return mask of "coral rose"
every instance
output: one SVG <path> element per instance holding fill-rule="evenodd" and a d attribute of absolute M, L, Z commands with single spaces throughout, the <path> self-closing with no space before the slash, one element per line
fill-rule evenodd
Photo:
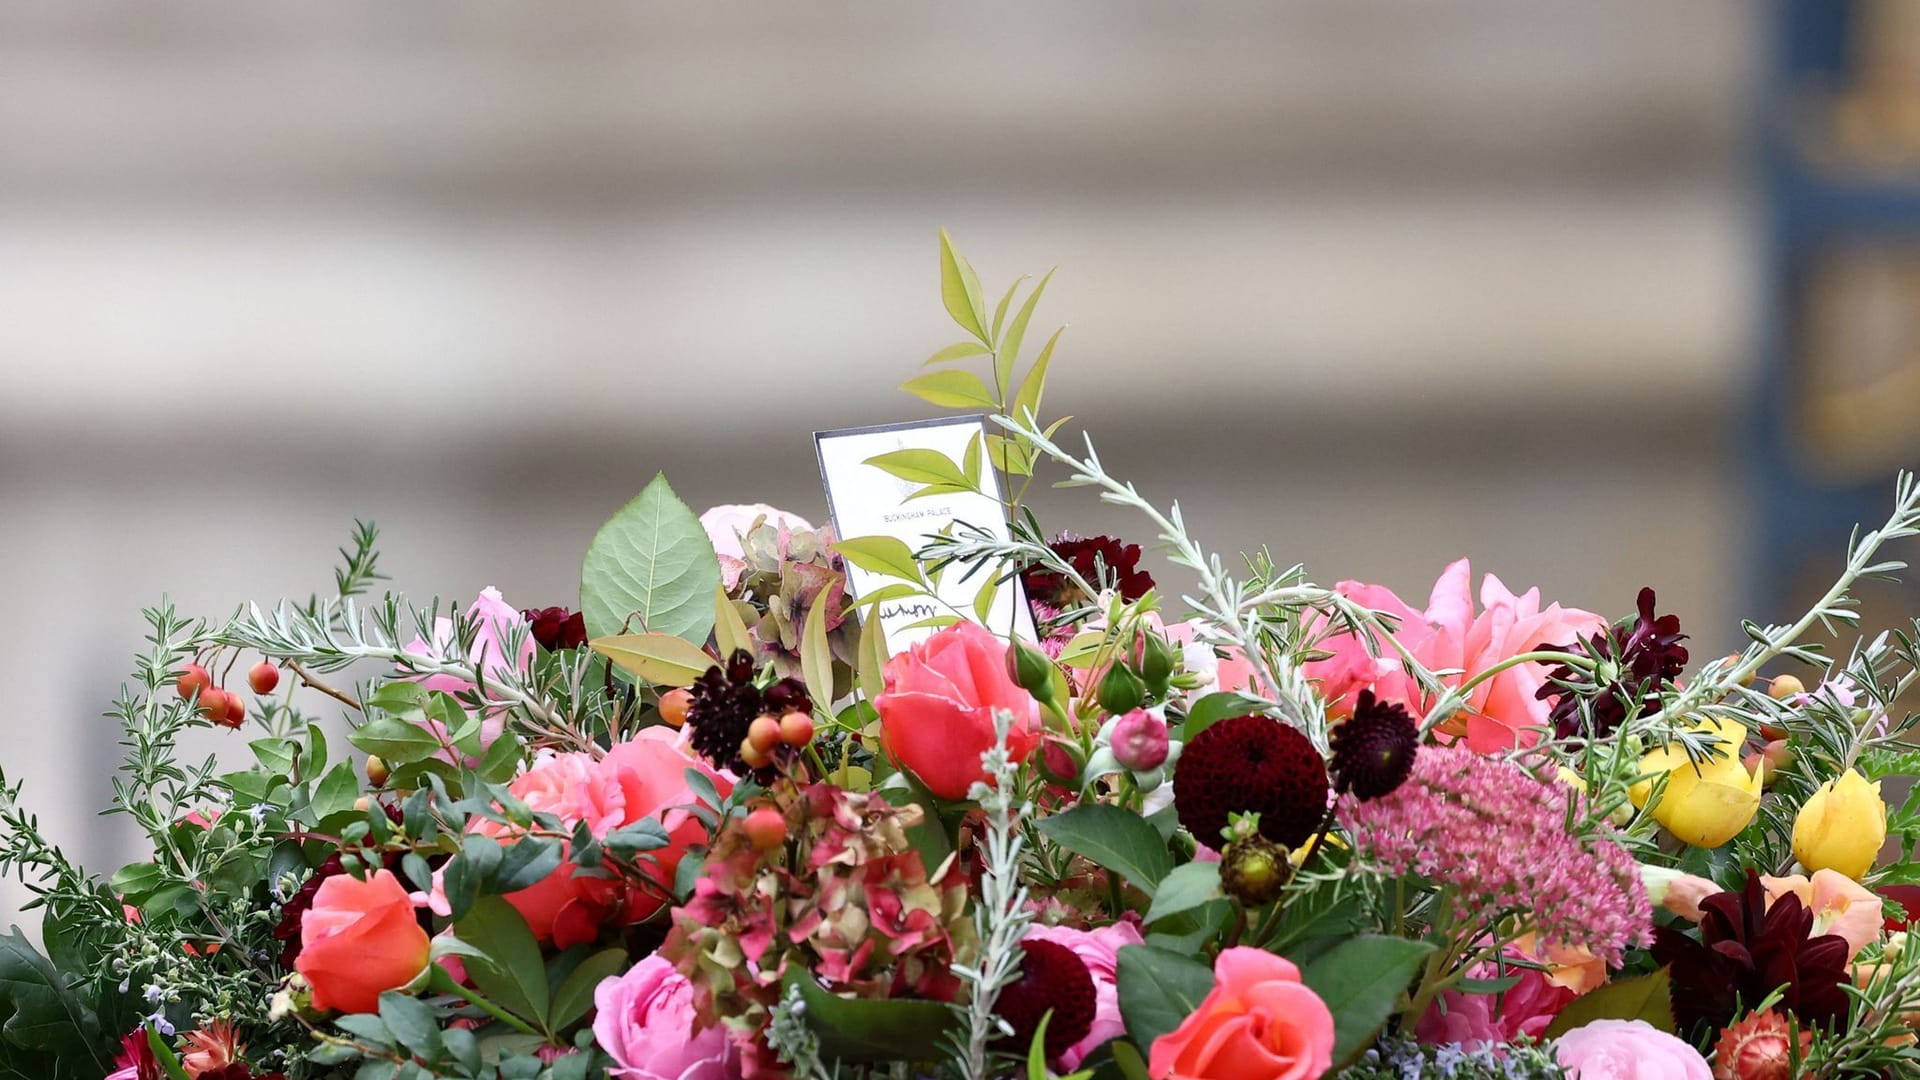
<path fill-rule="evenodd" d="M 380 993 L 407 985 L 426 968 L 430 951 L 427 933 L 417 921 L 413 902 L 394 874 L 382 868 L 363 881 L 342 873 L 323 881 L 301 923 L 301 952 L 294 965 L 311 985 L 316 1008 L 352 1013 L 376 1011 Z"/>
<path fill-rule="evenodd" d="M 1025 938 L 1050 941 L 1068 948 L 1086 965 L 1095 987 L 1095 1015 L 1087 1035 L 1061 1054 L 1059 1064 L 1068 1071 L 1076 1069 L 1087 1056 L 1100 1046 L 1123 1034 L 1125 1029 L 1117 998 L 1117 953 L 1120 948 L 1144 943 L 1139 931 L 1132 923 L 1121 922 L 1090 931 L 1061 926 L 1033 926 L 1026 932 Z"/>
<path fill-rule="evenodd" d="M 1811 878 L 1801 875 L 1778 877 L 1762 875 L 1761 880 L 1769 908 L 1784 895 L 1796 895 L 1815 918 L 1809 937 L 1834 933 L 1847 941 L 1850 961 L 1867 945 L 1879 939 L 1884 923 L 1883 902 L 1880 896 L 1841 873 L 1830 869 L 1814 871 Z"/>
<path fill-rule="evenodd" d="M 875 700 L 889 757 L 915 774 L 936 796 L 951 800 L 965 799 L 973 782 L 986 779 L 980 756 L 994 745 L 994 712 L 1007 709 L 1014 717 L 1006 743 L 1013 760 L 1024 761 L 1041 739 L 1037 702 L 1012 679 L 1007 662 L 1008 647 L 980 625 L 964 622 L 944 629 L 889 660 L 884 669 L 884 692 Z"/>
<path fill-rule="evenodd" d="M 592 1026 L 596 1042 L 616 1061 L 608 1075 L 619 1080 L 731 1080 L 741 1075 L 740 1059 L 724 1028 L 716 1025 L 697 1032 L 692 983 L 664 958 L 655 954 L 644 959 L 622 975 L 600 981 L 593 995 L 597 1012 Z"/>
<path fill-rule="evenodd" d="M 1561 1035 L 1555 1045 L 1557 1063 L 1575 1080 L 1713 1080 L 1710 1066 L 1698 1051 L 1677 1037 L 1657 1029 L 1645 1021 L 1597 1020 Z"/>
<path fill-rule="evenodd" d="M 1335 586 L 1338 592 L 1361 605 L 1395 618 L 1394 640 L 1430 670 L 1459 670 L 1441 681 L 1453 686 L 1543 645 L 1572 642 L 1607 626 L 1600 615 L 1555 604 L 1542 607 L 1538 588 L 1516 596 L 1495 576 L 1486 574 L 1480 592 L 1481 611 L 1475 614 L 1469 561 L 1462 559 L 1448 566 L 1432 590 L 1426 611 L 1416 611 L 1385 587 L 1348 581 Z M 1545 683 L 1549 668 L 1535 662 L 1510 667 L 1477 684 L 1468 696 L 1464 726 L 1451 721 L 1441 731 L 1462 737 L 1474 752 L 1494 753 L 1538 742 L 1537 730 L 1550 725 L 1550 705 L 1534 696 Z M 1384 642 L 1370 652 L 1360 639 L 1343 631 L 1320 640 L 1314 647 L 1331 655 L 1303 666 L 1308 677 L 1319 681 L 1336 714 L 1349 713 L 1361 689 L 1372 689 L 1379 700 L 1421 710 L 1420 688 L 1402 669 L 1394 648 Z"/>
<path fill-rule="evenodd" d="M 1178 1029 L 1155 1040 L 1150 1051 L 1149 1074 L 1156 1080 L 1313 1080 L 1329 1070 L 1335 1039 L 1333 1017 L 1323 1000 L 1300 981 L 1299 969 L 1289 961 L 1259 949 L 1238 946 L 1221 951 L 1215 963 L 1215 987 Z"/>

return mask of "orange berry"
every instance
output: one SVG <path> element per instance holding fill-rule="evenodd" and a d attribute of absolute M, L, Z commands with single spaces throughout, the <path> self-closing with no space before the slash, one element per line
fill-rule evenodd
<path fill-rule="evenodd" d="M 763 755 L 769 755 L 782 741 L 782 729 L 781 722 L 772 716 L 763 714 L 752 721 L 747 736 L 747 741 Z"/>
<path fill-rule="evenodd" d="M 227 709 L 224 718 L 215 721 L 231 729 L 237 729 L 244 725 L 247 717 L 247 706 L 241 695 L 231 692 L 226 692 Z"/>
<path fill-rule="evenodd" d="M 1806 689 L 1802 681 L 1789 673 L 1773 677 L 1768 690 L 1769 696 L 1775 700 L 1784 700 L 1795 695 L 1805 693 Z"/>
<path fill-rule="evenodd" d="M 740 749 L 740 757 L 749 768 L 759 769 L 771 764 L 772 759 L 770 751 L 763 751 L 757 748 L 750 737 L 743 740 Z"/>
<path fill-rule="evenodd" d="M 204 694 L 211 685 L 211 679 L 205 668 L 196 663 L 189 663 L 178 673 L 175 684 L 177 691 L 182 698 L 191 698 L 198 694 Z"/>
<path fill-rule="evenodd" d="M 797 748 L 806 746 L 814 736 L 815 728 L 812 718 L 806 713 L 795 711 L 783 715 L 779 722 L 780 740 L 789 746 Z"/>
<path fill-rule="evenodd" d="M 744 822 L 744 830 L 753 849 L 760 852 L 770 851 L 784 843 L 786 835 L 786 822 L 780 811 L 772 807 L 761 807 L 750 812 Z"/>
<path fill-rule="evenodd" d="M 273 692 L 280 678 L 279 669 L 269 662 L 262 660 L 248 670 L 248 682 L 255 694 L 264 696 Z"/>
<path fill-rule="evenodd" d="M 229 695 L 225 690 L 215 687 L 208 687 L 199 692 L 196 708 L 200 715 L 215 723 L 224 723 L 229 709 L 228 699 Z"/>
<path fill-rule="evenodd" d="M 668 724 L 676 728 L 682 727 L 686 721 L 692 696 L 690 691 L 684 688 L 675 688 L 662 695 L 659 702 L 658 707 L 662 719 Z"/>

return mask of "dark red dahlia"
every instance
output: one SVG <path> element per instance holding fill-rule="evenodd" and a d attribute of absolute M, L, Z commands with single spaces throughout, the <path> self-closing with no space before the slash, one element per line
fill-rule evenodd
<path fill-rule="evenodd" d="M 1411 773 L 1419 742 L 1418 724 L 1402 705 L 1377 701 L 1371 689 L 1360 692 L 1352 716 L 1333 728 L 1330 736 L 1331 770 L 1337 793 L 1351 793 L 1361 801 L 1382 797 L 1397 789 Z"/>
<path fill-rule="evenodd" d="M 1045 1040 L 1047 1058 L 1056 1059 L 1088 1035 L 1096 1010 L 1096 989 L 1088 967 L 1070 948 L 1049 940 L 1028 939 L 1020 942 L 1024 954 L 1019 977 L 1001 990 L 995 1007 L 998 1013 L 1013 1029 L 1011 1050 L 1024 1051 L 1030 1044 L 1043 1016 L 1051 1009 Z"/>
<path fill-rule="evenodd" d="M 564 607 L 554 606 L 541 609 L 529 609 L 521 612 L 530 624 L 530 634 L 539 645 L 550 652 L 580 648 L 587 638 L 583 612 L 570 612 Z"/>
<path fill-rule="evenodd" d="M 1570 644 L 1541 646 L 1587 656 L 1600 662 L 1599 679 L 1565 665 L 1554 670 L 1536 694 L 1538 700 L 1556 699 L 1551 715 L 1558 737 L 1578 735 L 1583 727 L 1580 706 L 1583 699 L 1591 699 L 1592 737 L 1602 737 L 1612 732 L 1627 716 L 1627 702 L 1637 700 L 1656 708 L 1657 691 L 1680 675 L 1689 659 L 1689 651 L 1679 643 L 1686 639 L 1676 615 L 1655 616 L 1655 590 L 1643 587 L 1637 597 L 1637 617 Z"/>
<path fill-rule="evenodd" d="M 1720 892 L 1701 902 L 1700 939 L 1670 927 L 1657 927 L 1652 953 L 1657 962 L 1670 968 L 1675 1016 L 1682 1032 L 1695 1039 L 1714 1033 L 1779 989 L 1783 992 L 1778 1008 L 1797 1017 L 1804 1026 L 1834 1028 L 1845 1023 L 1849 1011 L 1847 940 L 1835 934 L 1812 936 L 1813 915 L 1794 894 L 1782 895 L 1769 908 L 1758 872 L 1749 869 L 1743 890 Z"/>
<path fill-rule="evenodd" d="M 693 749 L 717 768 L 726 769 L 742 776 L 751 774 L 765 783 L 775 773 L 771 767 L 755 771 L 741 759 L 740 748 L 755 717 L 764 714 L 780 715 L 790 711 L 811 712 L 812 706 L 803 684 L 794 678 L 783 678 L 762 689 L 756 683 L 753 657 L 744 650 L 735 650 L 723 667 L 716 664 L 692 683 L 686 721 Z"/>
<path fill-rule="evenodd" d="M 1131 602 L 1138 599 L 1156 585 L 1151 575 L 1138 568 L 1142 548 L 1107 536 L 1081 538 L 1063 533 L 1048 546 L 1072 567 L 1081 579 L 1096 588 L 1116 588 L 1124 600 Z M 1023 571 L 1022 580 L 1029 598 L 1054 608 L 1070 608 L 1091 601 L 1064 575 L 1036 566 Z"/>
<path fill-rule="evenodd" d="M 1174 795 L 1179 821 L 1202 843 L 1219 850 L 1225 843 L 1223 836 L 1233 813 L 1260 813 L 1260 835 L 1293 849 L 1307 842 L 1319 828 L 1327 811 L 1329 783 L 1325 762 L 1305 734 L 1272 718 L 1249 715 L 1217 721 L 1188 742 L 1174 770 Z"/>

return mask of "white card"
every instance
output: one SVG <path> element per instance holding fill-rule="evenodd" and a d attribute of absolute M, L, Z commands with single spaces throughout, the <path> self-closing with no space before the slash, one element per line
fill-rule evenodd
<path fill-rule="evenodd" d="M 959 522 L 1004 540 L 1011 539 L 1000 497 L 997 473 L 983 469 L 980 486 L 985 494 L 966 492 L 934 495 L 906 501 L 922 484 L 898 478 L 865 461 L 882 454 L 903 449 L 929 449 L 962 464 L 970 439 L 985 436 L 984 418 L 975 416 L 816 432 L 816 450 L 836 535 L 843 538 L 882 535 L 898 538 L 916 552 L 928 545 L 930 537 Z M 937 590 L 941 603 L 925 597 L 880 603 L 877 608 L 889 653 L 898 652 L 936 632 L 936 628 L 912 626 L 932 616 L 959 614 L 972 618 L 974 599 L 986 579 L 987 568 L 961 581 L 966 567 L 950 566 Z M 1017 576 L 1000 586 L 989 608 L 987 627 L 1004 636 L 1011 632 L 1031 642 L 1037 632 Z M 857 599 L 895 580 L 848 564 L 848 590 Z"/>

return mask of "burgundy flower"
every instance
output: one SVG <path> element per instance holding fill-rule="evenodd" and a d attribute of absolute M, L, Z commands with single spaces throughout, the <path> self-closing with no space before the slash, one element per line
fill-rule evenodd
<path fill-rule="evenodd" d="M 1221 720 L 1204 729 L 1186 745 L 1174 771 L 1175 804 L 1180 821 L 1198 841 L 1218 850 L 1226 844 L 1223 835 L 1233 813 L 1260 813 L 1260 834 L 1275 843 L 1298 848 L 1314 835 L 1327 813 L 1329 784 L 1325 763 L 1305 734 L 1273 718 L 1249 715 Z"/>
<path fill-rule="evenodd" d="M 530 634 L 539 645 L 550 652 L 580 648 L 587 638 L 583 612 L 570 612 L 564 607 L 554 606 L 541 609 L 528 609 L 522 612 L 530 625 Z"/>
<path fill-rule="evenodd" d="M 1637 597 L 1637 617 L 1570 644 L 1542 646 L 1593 658 L 1601 663 L 1603 681 L 1599 683 L 1588 673 L 1564 666 L 1555 669 L 1535 695 L 1538 700 L 1557 698 L 1550 714 L 1559 738 L 1578 734 L 1581 728 L 1580 701 L 1591 696 L 1592 737 L 1609 735 L 1626 718 L 1628 700 L 1638 700 L 1657 708 L 1657 691 L 1677 678 L 1690 658 L 1688 650 L 1678 643 L 1686 639 L 1676 615 L 1655 616 L 1655 590 L 1643 587 Z"/>
<path fill-rule="evenodd" d="M 1405 782 L 1412 770 L 1419 740 L 1418 724 L 1402 705 L 1377 701 L 1371 689 L 1361 691 L 1351 717 L 1334 727 L 1330 735 L 1331 767 L 1337 793 L 1350 793 L 1363 802 L 1389 794 Z"/>
<path fill-rule="evenodd" d="M 1156 585 L 1151 575 L 1138 568 L 1142 548 L 1107 536 L 1081 538 L 1063 533 L 1048 546 L 1073 568 L 1080 578 L 1096 588 L 1117 588 L 1123 599 L 1130 602 L 1138 599 Z M 1079 589 L 1064 576 L 1041 567 L 1030 567 L 1022 573 L 1022 580 L 1029 598 L 1055 608 L 1067 608 L 1088 602 L 1093 598 L 1079 595 Z"/>
<path fill-rule="evenodd" d="M 1056 1059 L 1087 1036 L 1091 1028 L 1097 1004 L 1096 986 L 1087 965 L 1068 947 L 1046 939 L 1030 938 L 1020 942 L 1024 954 L 1019 977 L 1001 990 L 995 1011 L 1014 1029 L 1009 1049 L 1022 1053 L 1031 1043 L 1042 1017 L 1051 1009 L 1045 1040 L 1046 1057 Z"/>
<path fill-rule="evenodd" d="M 713 666 L 689 687 L 690 695 L 686 723 L 694 750 L 717 768 L 729 770 L 739 776 L 753 775 L 764 784 L 775 774 L 771 766 L 757 771 L 741 760 L 740 749 L 754 718 L 763 714 L 780 715 L 788 711 L 811 712 L 811 704 L 803 683 L 791 678 L 780 679 L 763 689 L 755 684 L 756 669 L 752 656 L 744 650 L 735 650 L 724 666 Z"/>
<path fill-rule="evenodd" d="M 1778 897 L 1769 908 L 1758 873 L 1750 868 L 1743 890 L 1720 892 L 1701 902 L 1700 939 L 1669 927 L 1657 927 L 1652 952 L 1656 961 L 1670 967 L 1675 1015 L 1682 1031 L 1697 1039 L 1727 1025 L 1742 1013 L 1755 1008 L 1774 990 L 1783 991 L 1778 1008 L 1797 1017 L 1804 1026 L 1835 1027 L 1846 1022 L 1850 999 L 1844 987 L 1849 984 L 1847 940 L 1836 934 L 1812 936 L 1813 914 L 1791 893 Z"/>

